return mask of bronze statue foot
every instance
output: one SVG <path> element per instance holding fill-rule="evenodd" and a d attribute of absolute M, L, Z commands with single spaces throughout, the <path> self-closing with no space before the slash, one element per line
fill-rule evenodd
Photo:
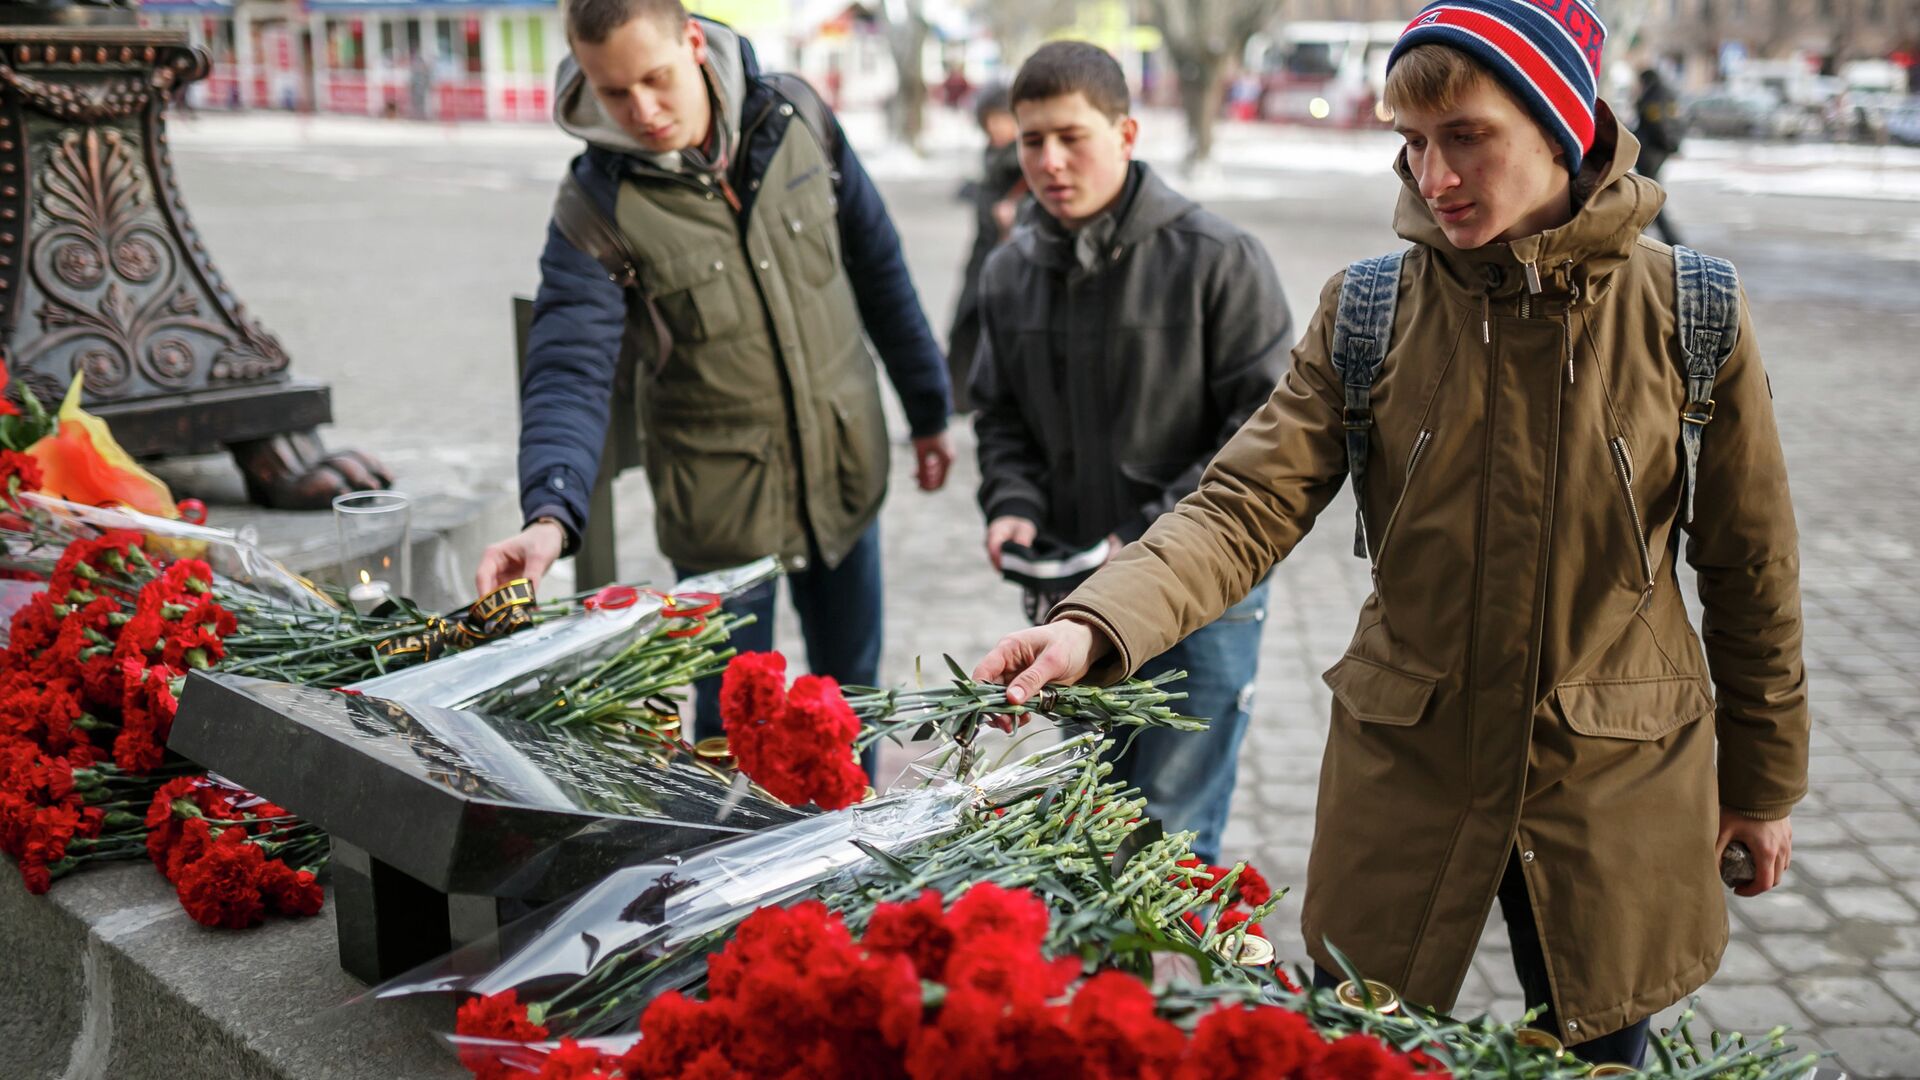
<path fill-rule="evenodd" d="M 312 510 L 329 508 L 334 497 L 350 491 L 385 489 L 392 485 L 392 474 L 374 458 L 356 450 L 327 451 L 315 431 L 310 429 L 257 440 L 233 443 L 228 446 L 244 477 L 249 498 L 255 503 L 277 509 Z"/>

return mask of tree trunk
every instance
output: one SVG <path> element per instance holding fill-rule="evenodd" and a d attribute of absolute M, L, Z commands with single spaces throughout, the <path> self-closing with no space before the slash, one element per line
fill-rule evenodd
<path fill-rule="evenodd" d="M 887 3 L 881 6 L 889 48 L 896 67 L 898 89 L 888 109 L 895 137 L 917 153 L 924 124 L 924 108 L 929 93 L 922 74 L 922 61 L 928 26 L 921 16 L 917 0 L 896 5 Z"/>
<path fill-rule="evenodd" d="M 1220 57 L 1177 59 L 1182 110 L 1188 126 L 1189 142 L 1188 165 L 1196 165 L 1209 160 L 1213 147 L 1214 126 L 1224 98 L 1227 63 Z"/>

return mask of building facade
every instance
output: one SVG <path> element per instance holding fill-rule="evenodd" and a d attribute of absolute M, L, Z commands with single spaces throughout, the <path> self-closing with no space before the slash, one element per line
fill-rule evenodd
<path fill-rule="evenodd" d="M 193 43 L 207 50 L 214 64 L 210 76 L 188 90 L 188 105 L 202 108 L 248 108 L 447 120 L 544 120 L 549 117 L 554 74 L 567 49 L 559 8 L 550 0 L 241 0 L 147 0 L 141 14 L 147 22 L 185 29 Z"/>

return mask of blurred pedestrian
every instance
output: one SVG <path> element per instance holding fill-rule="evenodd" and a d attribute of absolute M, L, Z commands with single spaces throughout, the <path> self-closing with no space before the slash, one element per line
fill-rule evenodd
<path fill-rule="evenodd" d="M 942 84 L 942 96 L 945 104 L 950 108 L 959 109 L 965 105 L 967 96 L 971 93 L 972 87 L 964 72 L 963 66 L 957 63 L 948 64 L 947 73 Z"/>
<path fill-rule="evenodd" d="M 1680 152 L 1684 122 L 1677 98 L 1657 69 L 1650 67 L 1640 71 L 1638 95 L 1635 102 L 1636 120 L 1634 134 L 1642 145 L 1636 169 L 1642 175 L 1657 182 L 1661 171 L 1668 158 Z M 1683 242 L 1673 224 L 1665 207 L 1653 219 L 1652 225 L 1667 244 L 1677 245 Z"/>
<path fill-rule="evenodd" d="M 955 412 L 971 412 L 967 384 L 979 337 L 978 278 L 989 254 L 1008 238 L 1027 190 L 1020 168 L 1016 144 L 1018 132 L 1005 87 L 988 87 L 976 97 L 975 116 L 988 141 L 982 157 L 981 175 L 962 187 L 962 198 L 971 202 L 975 212 L 975 236 L 962 277 L 962 288 L 949 331 L 948 358 Z"/>
<path fill-rule="evenodd" d="M 411 116 L 417 120 L 432 119 L 432 95 L 434 79 L 434 67 L 424 50 L 414 53 L 409 66 L 409 81 Z"/>

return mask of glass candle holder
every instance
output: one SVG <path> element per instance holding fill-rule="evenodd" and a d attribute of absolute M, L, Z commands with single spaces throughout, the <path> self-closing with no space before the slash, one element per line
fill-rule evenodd
<path fill-rule="evenodd" d="M 410 594 L 410 500 L 405 494 L 389 491 L 361 491 L 337 496 L 332 503 L 339 542 L 340 579 L 354 608 L 364 615 L 387 601 Z"/>

